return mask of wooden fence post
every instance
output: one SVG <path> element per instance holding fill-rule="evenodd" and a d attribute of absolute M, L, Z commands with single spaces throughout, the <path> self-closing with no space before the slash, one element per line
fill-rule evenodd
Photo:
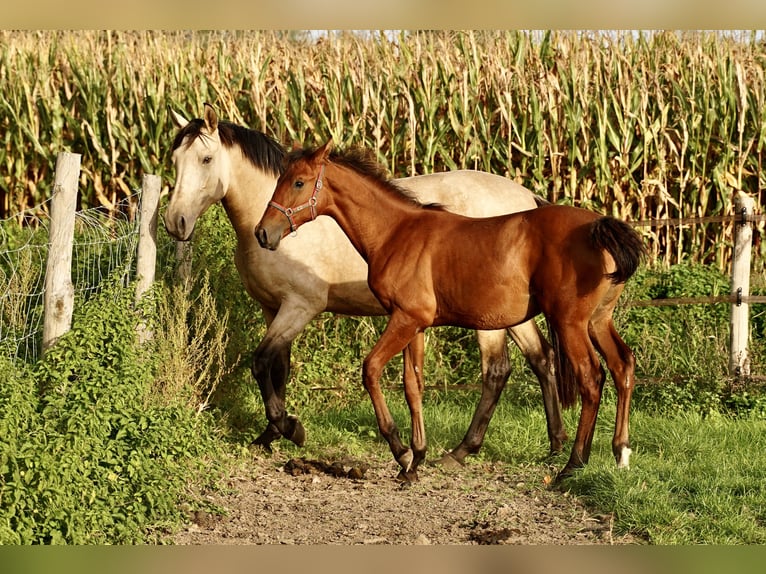
<path fill-rule="evenodd" d="M 176 277 L 185 283 L 189 281 L 191 277 L 191 269 L 193 249 L 191 241 L 176 241 Z"/>
<path fill-rule="evenodd" d="M 161 185 L 161 177 L 154 175 L 147 174 L 143 175 L 139 226 L 139 238 L 137 254 L 137 282 L 135 300 L 137 305 L 146 291 L 151 287 L 155 278 L 157 249 L 156 245 L 158 210 Z M 138 337 L 139 343 L 143 343 L 152 337 L 152 332 L 146 328 L 145 324 L 140 323 L 138 327 Z"/>
<path fill-rule="evenodd" d="M 51 206 L 51 219 L 49 231 L 49 242 L 45 281 L 44 301 L 43 352 L 52 346 L 58 338 L 71 328 L 74 302 L 74 287 L 71 276 L 76 202 L 80 169 L 81 155 L 67 152 L 58 153 L 55 170 L 54 189 Z"/>
<path fill-rule="evenodd" d="M 749 296 L 752 237 L 752 226 L 749 217 L 754 213 L 754 199 L 741 190 L 734 193 L 733 202 L 736 216 L 734 235 L 734 245 L 732 263 L 732 277 L 731 288 L 736 300 L 731 306 L 730 373 L 737 378 L 750 375 L 750 360 L 748 350 L 749 326 L 749 304 L 742 299 Z"/>

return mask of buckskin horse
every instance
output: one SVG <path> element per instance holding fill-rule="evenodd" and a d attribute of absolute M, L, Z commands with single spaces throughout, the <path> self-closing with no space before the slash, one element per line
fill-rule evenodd
<path fill-rule="evenodd" d="M 449 212 L 439 205 L 421 203 L 405 190 L 406 182 L 390 181 L 370 155 L 354 150 L 345 154 L 331 153 L 332 140 L 315 151 L 297 150 L 288 156 L 271 201 L 253 233 L 262 247 L 275 251 L 284 237 L 322 214 L 333 218 L 368 264 L 368 286 L 390 317 L 384 331 L 362 364 L 362 381 L 372 401 L 379 428 L 400 467 L 399 479 L 416 481 L 418 464 L 425 458 L 426 441 L 422 415 L 422 387 L 405 378 L 405 394 L 413 421 L 410 448 L 403 444 L 380 387 L 380 377 L 387 362 L 431 326 L 450 325 L 481 330 L 497 330 L 523 324 L 542 312 L 546 319 L 557 351 L 559 396 L 564 407 L 574 405 L 579 390 L 582 405 L 578 428 L 569 460 L 557 477 L 558 481 L 588 462 L 605 376 L 597 351 L 604 359 L 617 388 L 617 410 L 612 448 L 619 467 L 629 466 L 629 409 L 635 369 L 634 355 L 615 330 L 612 314 L 627 279 L 635 273 L 645 249 L 635 229 L 625 222 L 576 207 L 550 205 L 523 212 L 486 218 L 473 218 Z M 302 228 L 318 230 L 315 223 Z"/>

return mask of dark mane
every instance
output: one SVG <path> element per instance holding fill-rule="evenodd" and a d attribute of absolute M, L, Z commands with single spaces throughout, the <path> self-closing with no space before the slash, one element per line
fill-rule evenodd
<path fill-rule="evenodd" d="M 226 121 L 218 121 L 218 130 L 222 145 L 230 147 L 236 144 L 240 147 L 244 156 L 256 167 L 277 177 L 281 173 L 282 161 L 285 153 L 283 148 L 277 141 L 263 133 Z M 178 149 L 186 137 L 190 136 L 190 141 L 200 137 L 202 128 L 205 124 L 202 119 L 191 119 L 188 124 L 178 131 L 173 142 L 172 150 Z"/>
<path fill-rule="evenodd" d="M 387 169 L 375 157 L 372 151 L 359 147 L 351 147 L 345 150 L 332 149 L 329 157 L 330 161 L 349 168 L 355 171 L 361 176 L 372 179 L 382 184 L 383 188 L 407 200 L 411 203 L 425 209 L 444 210 L 443 205 L 436 203 L 422 203 L 414 196 L 412 192 L 393 181 Z M 309 149 L 291 151 L 285 158 L 285 162 L 289 163 L 298 159 L 309 156 L 315 150 Z"/>

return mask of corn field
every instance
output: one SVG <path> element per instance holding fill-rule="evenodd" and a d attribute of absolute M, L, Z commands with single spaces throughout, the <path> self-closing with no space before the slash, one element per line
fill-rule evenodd
<path fill-rule="evenodd" d="M 590 32 L 403 32 L 393 38 L 382 34 L 332 34 L 316 39 L 297 32 L 193 32 L 1 31 L 0 46 L 0 219 L 43 202 L 50 197 L 56 154 L 64 150 L 82 154 L 82 208 L 101 206 L 112 209 L 139 187 L 143 173 L 158 174 L 169 188 L 174 182 L 168 151 L 174 132 L 168 113 L 169 106 L 189 117 L 199 117 L 203 102 L 213 103 L 222 118 L 261 130 L 285 143 L 319 144 L 331 136 L 339 146 L 360 145 L 374 149 L 394 176 L 470 167 L 508 176 L 554 202 L 569 203 L 630 220 L 694 217 L 731 213 L 731 192 L 742 188 L 763 204 L 766 175 L 762 170 L 766 130 L 766 46 L 757 34 Z M 679 227 L 643 228 L 657 262 L 668 264 L 689 260 L 726 266 L 731 251 L 729 225 L 709 224 Z"/>

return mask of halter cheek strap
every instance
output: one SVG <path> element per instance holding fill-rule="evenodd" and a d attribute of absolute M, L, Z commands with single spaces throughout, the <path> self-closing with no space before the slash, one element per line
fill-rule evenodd
<path fill-rule="evenodd" d="M 272 207 L 283 213 L 287 218 L 290 225 L 290 229 L 291 233 L 295 233 L 297 229 L 293 215 L 307 208 L 311 210 L 311 220 L 316 219 L 317 215 L 316 211 L 317 197 L 318 192 L 323 188 L 323 177 L 325 165 L 322 164 L 313 189 L 312 194 L 306 203 L 300 205 L 293 208 L 285 207 L 274 201 L 270 201 L 268 206 Z"/>

